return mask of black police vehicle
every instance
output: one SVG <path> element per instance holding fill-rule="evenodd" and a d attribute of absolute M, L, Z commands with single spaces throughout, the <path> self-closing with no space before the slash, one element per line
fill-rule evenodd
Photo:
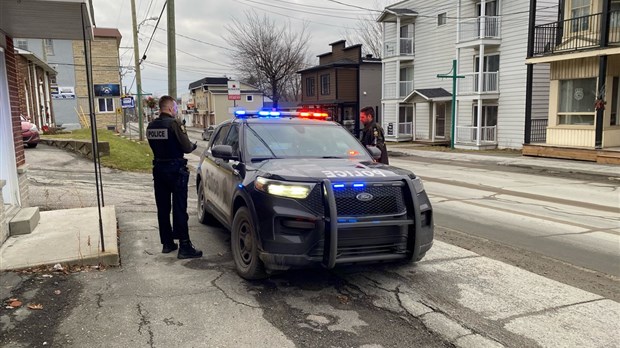
<path fill-rule="evenodd" d="M 237 111 L 235 118 L 221 124 L 216 128 L 197 169 L 198 217 L 201 223 L 211 223 L 216 219 L 231 231 L 231 249 L 238 275 L 247 279 L 264 278 L 269 272 L 320 264 L 330 269 L 339 264 L 404 260 L 419 261 L 432 246 L 434 231 L 432 207 L 420 179 L 407 170 L 374 162 L 380 153 L 374 148 L 367 149 L 349 132 L 337 123 L 326 120 L 327 114 L 311 112 L 283 113 L 272 111 L 249 112 Z"/>

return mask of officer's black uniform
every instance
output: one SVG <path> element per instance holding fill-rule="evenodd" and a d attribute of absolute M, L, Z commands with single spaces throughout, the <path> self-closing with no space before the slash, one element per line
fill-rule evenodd
<path fill-rule="evenodd" d="M 187 201 L 189 173 L 187 166 L 187 161 L 184 157 L 184 153 L 190 153 L 198 146 L 191 143 L 180 121 L 167 113 L 161 113 L 159 117 L 148 124 L 147 131 L 147 138 L 154 155 L 153 166 L 153 172 L 155 195 L 157 209 L 160 239 L 164 247 L 163 252 L 169 252 L 177 249 L 173 239 L 179 239 L 181 243 L 181 248 L 178 258 L 182 258 L 184 242 L 189 244 L 193 251 L 193 247 L 189 241 L 188 226 Z M 170 221 L 170 211 L 172 207 L 172 227 Z"/>
<path fill-rule="evenodd" d="M 378 162 L 385 164 L 389 164 L 389 163 L 383 128 L 373 120 L 364 127 L 362 131 L 361 142 L 364 146 L 376 146 L 381 152 L 381 157 Z"/>

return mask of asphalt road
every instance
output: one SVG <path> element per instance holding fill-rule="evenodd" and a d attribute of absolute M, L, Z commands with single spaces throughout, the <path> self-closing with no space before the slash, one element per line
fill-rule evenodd
<path fill-rule="evenodd" d="M 39 311 L 0 308 L 0 347 L 44 346 L 81 347 L 195 347 L 206 346 L 229 347 L 398 347 L 427 346 L 431 347 L 616 346 L 620 329 L 616 320 L 620 314 L 620 304 L 598 294 L 511 265 L 492 252 L 529 257 L 522 248 L 508 252 L 504 244 L 494 245 L 487 239 L 476 239 L 489 248 L 473 252 L 440 241 L 458 234 L 438 227 L 438 239 L 423 261 L 416 264 L 391 264 L 337 268 L 330 272 L 320 269 L 290 271 L 260 282 L 245 282 L 235 274 L 230 254 L 229 233 L 218 226 L 202 226 L 195 219 L 196 195 L 194 181 L 190 178 L 190 234 L 195 244 L 206 252 L 202 259 L 178 261 L 174 254 L 161 254 L 150 174 L 136 174 L 104 169 L 104 189 L 107 204 L 116 206 L 122 266 L 102 271 L 81 272 L 67 275 L 50 272 L 28 274 L 0 273 L 0 299 L 18 298 L 25 303 L 40 303 L 44 309 Z M 59 150 L 42 146 L 26 150 L 31 203 L 47 210 L 96 205 L 91 162 Z M 544 263 L 534 256 L 525 263 Z M 192 154 L 189 161 L 195 165 L 198 155 Z M 433 184 L 428 180 L 427 188 L 430 192 Z M 434 203 L 440 212 L 442 203 Z M 503 189 L 517 189 L 506 184 Z"/>

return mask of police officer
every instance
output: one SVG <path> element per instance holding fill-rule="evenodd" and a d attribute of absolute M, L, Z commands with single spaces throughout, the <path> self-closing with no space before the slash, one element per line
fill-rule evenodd
<path fill-rule="evenodd" d="M 195 249 L 190 240 L 188 232 L 188 223 L 187 204 L 189 173 L 184 153 L 191 153 L 198 145 L 190 143 L 184 125 L 175 117 L 178 112 L 178 107 L 173 97 L 163 95 L 159 100 L 160 116 L 149 123 L 147 130 L 147 138 L 154 155 L 153 168 L 154 187 L 157 210 L 160 240 L 163 245 L 162 253 L 169 253 L 179 248 L 177 257 L 181 259 L 192 258 L 198 258 L 202 256 L 202 251 Z M 171 226 L 170 219 L 171 207 L 173 216 Z M 173 240 L 179 239 L 179 247 Z"/>
<path fill-rule="evenodd" d="M 381 156 L 378 162 L 385 164 L 389 164 L 389 163 L 383 128 L 374 121 L 374 109 L 368 105 L 360 110 L 360 121 L 364 127 L 362 131 L 361 142 L 364 146 L 373 146 L 378 148 L 381 152 Z"/>

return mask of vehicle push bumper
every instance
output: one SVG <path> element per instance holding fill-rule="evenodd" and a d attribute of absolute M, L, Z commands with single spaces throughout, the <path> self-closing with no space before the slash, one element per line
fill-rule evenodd
<path fill-rule="evenodd" d="M 332 180 L 326 179 L 322 181 L 325 192 L 325 213 L 324 223 L 321 227 L 322 245 L 318 253 L 304 254 L 288 254 L 272 253 L 264 251 L 260 252 L 260 256 L 267 267 L 276 270 L 283 270 L 293 267 L 302 267 L 319 263 L 329 269 L 333 268 L 338 264 L 392 261 L 412 259 L 419 260 L 432 245 L 433 231 L 432 210 L 428 201 L 420 202 L 411 178 L 399 179 L 407 208 L 403 216 L 383 218 L 363 217 L 353 218 L 338 216 L 338 208 Z M 373 245 L 359 246 L 353 246 L 347 245 L 346 241 L 355 240 L 358 235 L 363 238 L 363 231 L 382 229 L 402 231 L 397 233 L 406 235 L 406 244 L 397 252 L 374 252 L 379 248 Z M 375 238 L 394 239 L 393 233 L 389 236 L 371 236 Z M 345 251 L 353 249 L 360 252 L 349 254 Z M 425 208 L 424 212 L 421 208 L 421 203 Z"/>

